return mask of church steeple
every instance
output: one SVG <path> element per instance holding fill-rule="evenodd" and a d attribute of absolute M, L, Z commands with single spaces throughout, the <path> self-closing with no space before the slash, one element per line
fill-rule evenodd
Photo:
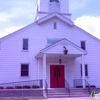
<path fill-rule="evenodd" d="M 71 14 L 69 12 L 69 5 L 68 0 L 37 0 L 37 13 L 36 20 L 37 20 L 48 15 L 49 14 L 55 12 L 57 12 L 66 17 L 70 19 L 71 19 Z"/>
<path fill-rule="evenodd" d="M 59 0 L 50 0 L 49 5 L 49 12 L 59 12 L 60 14 L 60 5 Z"/>

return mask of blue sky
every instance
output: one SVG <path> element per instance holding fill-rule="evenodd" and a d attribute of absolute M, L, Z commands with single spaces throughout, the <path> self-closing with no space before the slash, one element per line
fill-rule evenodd
<path fill-rule="evenodd" d="M 35 6 L 36 0 L 0 0 L 0 37 L 2 37 L 19 29 L 33 22 L 34 22 L 35 10 Z M 99 38 L 100 38 L 100 8 L 99 10 L 100 6 L 100 0 L 69 0 L 69 9 L 71 14 L 72 12 L 72 22 L 73 20 L 75 24 L 80 27 L 84 29 L 93 35 Z"/>

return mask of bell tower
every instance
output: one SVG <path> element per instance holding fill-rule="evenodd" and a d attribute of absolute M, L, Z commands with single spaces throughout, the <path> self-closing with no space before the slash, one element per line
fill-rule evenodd
<path fill-rule="evenodd" d="M 69 12 L 69 4 L 68 0 L 37 0 L 36 9 L 37 7 L 37 13 L 36 20 L 37 20 L 50 14 L 55 12 L 59 13 L 69 19 L 71 19 L 71 14 Z"/>

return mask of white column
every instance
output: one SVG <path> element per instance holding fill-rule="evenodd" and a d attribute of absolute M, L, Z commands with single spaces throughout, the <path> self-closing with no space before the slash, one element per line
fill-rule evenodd
<path fill-rule="evenodd" d="M 85 77 L 85 66 L 84 55 L 82 53 L 82 76 L 83 88 L 85 88 L 85 79 L 84 81 Z"/>
<path fill-rule="evenodd" d="M 46 54 L 43 54 L 43 89 L 45 89 L 46 83 L 45 85 L 46 81 L 45 83 L 46 77 Z"/>
<path fill-rule="evenodd" d="M 39 63 L 39 59 L 37 59 L 37 63 L 38 73 L 38 81 L 39 79 L 39 66 L 40 68 Z"/>

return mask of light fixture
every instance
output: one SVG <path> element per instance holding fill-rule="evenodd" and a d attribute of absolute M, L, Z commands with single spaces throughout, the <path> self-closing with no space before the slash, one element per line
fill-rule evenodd
<path fill-rule="evenodd" d="M 62 48 L 66 49 L 63 51 L 66 56 L 68 53 L 68 51 L 65 46 Z"/>
<path fill-rule="evenodd" d="M 62 63 L 61 54 L 60 56 L 59 63 L 61 64 Z"/>

